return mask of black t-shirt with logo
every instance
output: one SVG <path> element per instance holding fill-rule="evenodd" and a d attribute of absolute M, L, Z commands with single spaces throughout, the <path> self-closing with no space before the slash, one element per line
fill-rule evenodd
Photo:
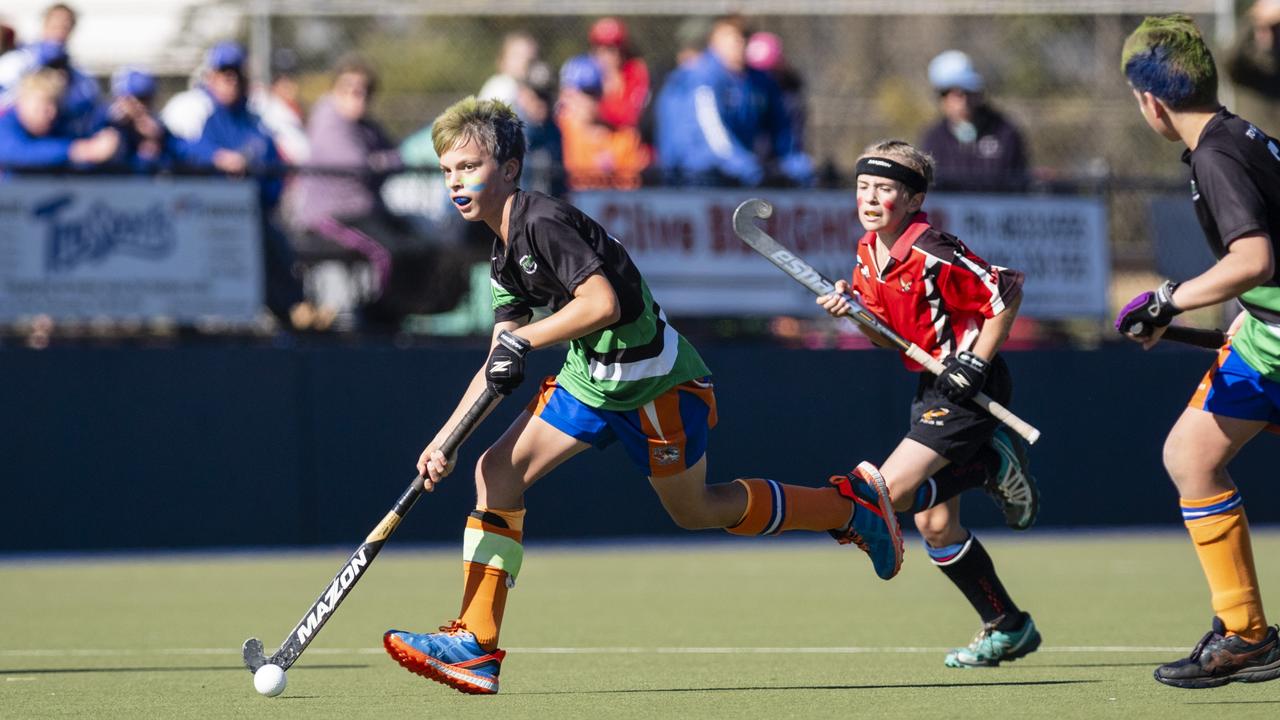
<path fill-rule="evenodd" d="M 496 322 L 527 319 L 534 308 L 545 307 L 557 312 L 574 299 L 574 290 L 593 273 L 600 272 L 613 288 L 620 306 L 620 321 L 571 342 L 566 362 L 557 377 L 558 384 L 587 405 L 608 410 L 630 410 L 643 405 L 675 385 L 710 374 L 695 350 L 670 324 L 622 244 L 586 214 L 567 203 L 537 192 L 516 190 L 509 218 L 507 244 L 495 236 L 491 266 L 491 288 Z"/>

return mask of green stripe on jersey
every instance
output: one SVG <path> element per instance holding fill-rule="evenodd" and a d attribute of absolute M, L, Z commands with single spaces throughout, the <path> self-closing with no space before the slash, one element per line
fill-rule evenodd
<path fill-rule="evenodd" d="M 658 337 L 659 318 L 653 311 L 654 302 L 647 284 L 641 281 L 644 311 L 635 320 L 622 326 L 601 330 L 572 341 L 566 361 L 557 377 L 557 383 L 576 398 L 589 406 L 612 411 L 630 410 L 641 406 L 678 384 L 709 375 L 709 371 L 692 345 L 669 324 L 664 322 L 662 337 Z M 656 342 L 661 344 L 661 352 L 647 358 L 624 362 L 603 363 L 604 356 L 619 350 L 649 346 Z"/>
<path fill-rule="evenodd" d="M 1249 315 L 1232 339 L 1232 347 L 1248 365 L 1270 380 L 1280 382 L 1280 327 L 1269 325 Z"/>
<path fill-rule="evenodd" d="M 490 278 L 491 293 L 492 301 L 492 309 L 496 310 L 501 307 L 515 303 L 520 300 L 494 279 Z"/>

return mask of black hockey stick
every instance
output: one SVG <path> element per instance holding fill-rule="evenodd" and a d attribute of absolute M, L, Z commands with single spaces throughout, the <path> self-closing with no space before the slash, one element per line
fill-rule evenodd
<path fill-rule="evenodd" d="M 423 477 L 415 477 L 393 507 L 350 557 L 273 655 L 269 658 L 264 656 L 264 646 L 258 638 L 252 637 L 244 641 L 242 654 L 245 666 L 252 673 L 269 662 L 286 671 L 292 666 L 359 580 L 403 518 L 423 493 Z M 439 449 L 448 457 L 454 453 L 488 411 L 502 396 L 488 387 L 468 410 Z"/>
<path fill-rule="evenodd" d="M 1161 337 L 1162 341 L 1171 341 L 1205 349 L 1216 350 L 1226 343 L 1225 333 L 1217 329 L 1207 329 L 1169 325 Z M 1132 330 L 1133 334 L 1138 335 L 1143 331 L 1143 323 L 1136 323 Z"/>
<path fill-rule="evenodd" d="M 736 234 L 746 243 L 778 267 L 819 296 L 834 293 L 834 284 L 824 276 L 797 256 L 786 249 L 756 225 L 754 220 L 768 218 L 772 213 L 772 206 L 760 199 L 749 199 L 739 205 L 733 216 L 733 223 Z M 898 334 L 867 309 L 854 297 L 845 294 L 844 299 L 852 308 L 849 317 L 871 329 L 896 345 L 909 357 L 935 375 L 940 375 L 945 369 L 944 365 L 922 349 Z M 1033 445 L 1039 439 L 1040 431 L 1015 415 L 1002 405 L 981 392 L 974 397 L 974 401 Z"/>

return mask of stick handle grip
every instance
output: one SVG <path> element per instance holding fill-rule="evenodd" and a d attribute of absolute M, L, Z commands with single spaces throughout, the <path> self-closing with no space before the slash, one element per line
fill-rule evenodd
<path fill-rule="evenodd" d="M 1039 430 L 1020 418 L 1007 408 L 983 393 L 979 392 L 973 399 L 975 403 L 1013 430 L 1022 437 L 1030 444 L 1035 444 L 1041 435 Z M 938 360 L 913 343 L 904 349 L 908 357 L 922 365 L 935 376 L 940 375 L 945 371 L 945 366 Z"/>
<path fill-rule="evenodd" d="M 1203 348 L 1216 350 L 1226 343 L 1225 332 L 1215 329 L 1209 329 L 1195 328 L 1183 326 L 1171 325 L 1165 331 L 1161 339 Z"/>

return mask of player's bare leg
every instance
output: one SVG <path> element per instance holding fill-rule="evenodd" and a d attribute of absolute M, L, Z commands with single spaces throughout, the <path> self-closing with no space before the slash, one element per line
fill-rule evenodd
<path fill-rule="evenodd" d="M 889 509 L 888 492 L 873 464 L 864 463 L 853 473 L 833 477 L 830 482 L 836 487 L 810 487 L 786 484 L 764 478 L 747 478 L 721 484 L 706 485 L 706 456 L 680 473 L 662 477 L 651 477 L 650 481 L 667 511 L 678 525 L 687 529 L 721 528 L 738 535 L 773 535 L 789 530 L 826 531 L 843 544 L 853 543 L 870 555 L 877 574 L 884 579 L 892 578 L 901 567 L 902 553 L 901 532 L 895 515 Z M 880 491 L 865 488 L 871 482 L 879 482 Z M 878 491 L 885 510 L 875 500 Z"/>
<path fill-rule="evenodd" d="M 1280 641 L 1275 627 L 1268 627 L 1262 606 L 1243 501 L 1225 467 L 1241 448 L 1266 426 L 1266 422 L 1223 417 L 1195 407 L 1187 407 L 1171 431 L 1164 447 L 1164 463 L 1179 493 L 1185 524 L 1193 541 L 1211 592 L 1215 616 L 1212 630 L 1204 636 L 1188 657 L 1156 668 L 1155 678 L 1162 683 L 1185 688 L 1216 687 L 1233 681 L 1254 682 L 1280 678 Z"/>
<path fill-rule="evenodd" d="M 968 646 L 952 650 L 945 656 L 944 663 L 950 667 L 991 667 L 1023 657 L 1039 647 L 1042 639 L 1030 615 L 1018 609 L 1003 586 L 984 547 L 960 522 L 959 497 L 954 497 L 942 504 L 918 513 L 914 517 L 917 528 L 924 539 L 930 559 L 965 595 L 981 618 L 983 626 Z"/>
<path fill-rule="evenodd" d="M 934 450 L 911 438 L 904 438 L 879 468 L 888 486 L 895 510 L 902 512 L 912 509 L 914 494 L 921 485 L 948 465 L 949 461 Z"/>
<path fill-rule="evenodd" d="M 408 670 L 466 693 L 491 694 L 498 692 L 498 675 L 505 652 L 496 647 L 509 587 L 514 586 L 523 558 L 524 491 L 556 467 L 591 446 L 568 435 L 525 411 L 478 461 L 475 472 L 477 506 L 468 519 L 464 539 L 464 592 L 460 617 L 437 632 L 423 634 L 392 630 L 384 634 L 384 646 L 394 659 Z"/>
<path fill-rule="evenodd" d="M 736 482 L 709 485 L 705 483 L 707 458 L 705 454 L 698 462 L 680 473 L 660 478 L 650 477 L 650 482 L 663 505 L 675 523 L 682 528 L 691 530 L 728 527 L 737 523 L 747 510 L 748 495 L 746 487 Z"/>

